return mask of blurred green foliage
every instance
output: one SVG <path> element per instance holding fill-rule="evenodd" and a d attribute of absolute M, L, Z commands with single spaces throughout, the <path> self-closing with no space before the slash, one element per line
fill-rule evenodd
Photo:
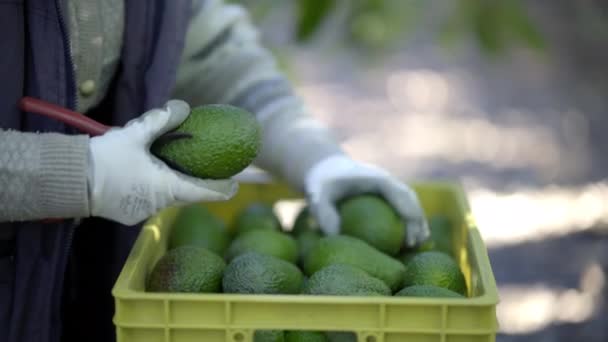
<path fill-rule="evenodd" d="M 455 26 L 445 25 L 443 35 L 455 35 L 472 32 L 483 51 L 492 54 L 502 53 L 512 44 L 518 44 L 537 50 L 542 50 L 545 46 L 545 41 L 531 19 L 526 12 L 521 0 L 504 0 L 500 1 L 482 0 L 459 0 L 451 21 L 458 24 Z"/>
<path fill-rule="evenodd" d="M 482 51 L 492 55 L 498 55 L 505 52 L 510 47 L 515 45 L 527 47 L 542 52 L 546 46 L 546 42 L 527 12 L 522 0 L 453 0 L 448 3 L 452 8 L 442 18 L 428 17 L 434 1 L 416 0 L 281 0 L 232 0 L 249 8 L 254 18 L 261 20 L 273 7 L 284 6 L 295 19 L 291 22 L 294 42 L 304 44 L 323 34 L 323 25 L 339 16 L 343 19 L 334 24 L 334 28 L 340 30 L 340 37 L 352 47 L 366 49 L 372 52 L 382 51 L 400 44 L 419 29 L 423 20 L 432 20 L 437 27 L 436 35 L 439 42 L 451 47 L 469 37 L 474 39 Z"/>
<path fill-rule="evenodd" d="M 298 19 L 296 23 L 296 36 L 299 41 L 307 40 L 317 31 L 321 24 L 328 16 L 334 8 L 336 1 L 332 0 L 321 1 L 315 0 L 299 0 L 297 3 L 297 15 Z"/>

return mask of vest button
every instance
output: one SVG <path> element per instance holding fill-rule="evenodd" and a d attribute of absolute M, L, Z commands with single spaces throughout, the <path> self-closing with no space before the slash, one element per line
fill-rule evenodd
<path fill-rule="evenodd" d="M 82 82 L 79 87 L 80 93 L 84 96 L 89 96 L 93 94 L 96 86 L 94 81 L 92 80 L 87 80 L 83 82 Z"/>

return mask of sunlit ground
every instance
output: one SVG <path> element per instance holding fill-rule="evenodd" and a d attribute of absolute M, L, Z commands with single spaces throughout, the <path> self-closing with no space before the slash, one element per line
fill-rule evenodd
<path fill-rule="evenodd" d="M 502 332 L 518 334 L 542 329 L 552 323 L 559 322 L 580 323 L 590 318 L 595 312 L 602 299 L 602 293 L 605 288 L 606 276 L 598 265 L 593 265 L 585 270 L 579 289 L 557 289 L 544 286 L 532 286 L 528 287 L 506 286 L 500 289 L 501 302 L 497 310 Z"/>
<path fill-rule="evenodd" d="M 511 108 L 502 107 L 492 111 L 479 104 L 481 90 L 476 90 L 473 80 L 478 76 L 459 69 L 438 71 L 427 68 L 401 68 L 386 66 L 380 70 L 334 82 L 328 80 L 321 65 L 307 56 L 298 60 L 298 69 L 306 76 L 296 90 L 306 100 L 315 116 L 335 129 L 345 150 L 358 160 L 380 165 L 403 179 L 447 178 L 461 181 L 465 186 L 472 209 L 488 248 L 505 248 L 562 237 L 594 227 L 608 226 L 608 182 L 598 181 L 567 186 L 559 185 L 562 179 L 579 178 L 591 169 L 592 152 L 589 146 L 589 122 L 576 106 L 556 106 L 539 113 L 538 108 L 517 107 L 515 99 Z M 521 267 L 508 262 L 498 265 L 506 283 L 498 282 L 501 300 L 497 313 L 502 332 L 508 334 L 532 333 L 556 324 L 584 322 L 592 318 L 603 301 L 606 276 L 599 264 L 593 262 L 569 267 L 579 268 L 580 280 L 578 284 L 565 285 L 549 281 L 509 282 L 510 272 Z M 559 265 L 552 269 L 535 269 L 541 279 L 543 274 L 559 275 Z M 569 251 L 563 250 L 540 256 L 549 260 Z M 293 215 L 298 206 L 294 204 L 283 208 Z M 365 92 L 374 88 L 377 92 Z"/>
<path fill-rule="evenodd" d="M 567 188 L 554 186 L 538 189 L 524 189 L 508 193 L 497 193 L 487 189 L 473 189 L 468 192 L 470 202 L 475 216 L 487 245 L 492 246 L 546 238 L 552 236 L 561 235 L 591 228 L 600 225 L 608 225 L 608 183 L 598 183 L 581 187 Z"/>
<path fill-rule="evenodd" d="M 589 121 L 575 108 L 552 109 L 543 116 L 529 109 L 513 107 L 496 109 L 493 113 L 476 106 L 474 99 L 461 89 L 470 87 L 457 70 L 441 73 L 425 69 L 415 69 L 385 73 L 384 95 L 374 96 L 353 93 L 350 84 L 326 83 L 306 85 L 299 88 L 299 92 L 314 109 L 315 116 L 344 133 L 343 144 L 345 149 L 361 160 L 381 164 L 390 169 L 413 175 L 426 172 L 433 167 L 433 162 L 457 163 L 480 163 L 489 168 L 505 170 L 528 169 L 540 179 L 545 181 L 585 172 L 589 167 L 588 135 Z"/>

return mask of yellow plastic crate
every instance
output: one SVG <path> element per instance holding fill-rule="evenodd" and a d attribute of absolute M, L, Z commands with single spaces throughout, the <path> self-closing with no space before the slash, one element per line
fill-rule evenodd
<path fill-rule="evenodd" d="M 458 185 L 447 183 L 414 183 L 414 187 L 428 216 L 440 213 L 446 215 L 455 223 L 454 251 L 466 278 L 470 299 L 437 298 L 305 296 L 291 295 L 179 294 L 145 293 L 145 280 L 157 260 L 165 253 L 170 226 L 178 209 L 170 208 L 148 221 L 143 228 L 113 289 L 116 304 L 114 322 L 119 342 L 252 342 L 255 330 L 292 330 L 347 331 L 356 333 L 359 342 L 494 342 L 498 326 L 496 318 L 497 289 L 485 246 L 474 223 L 464 193 Z M 299 195 L 292 192 L 283 184 L 242 184 L 235 199 L 228 202 L 205 204 L 209 209 L 228 222 L 235 212 L 253 201 L 271 202 L 287 199 L 297 199 Z"/>

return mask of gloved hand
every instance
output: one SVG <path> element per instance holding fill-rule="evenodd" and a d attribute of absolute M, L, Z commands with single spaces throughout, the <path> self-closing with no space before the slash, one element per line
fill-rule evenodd
<path fill-rule="evenodd" d="M 193 202 L 229 200 L 236 192 L 238 187 L 234 180 L 202 180 L 188 176 L 172 169 L 150 153 L 149 148 L 156 138 L 180 125 L 189 116 L 190 108 L 188 104 L 179 100 L 171 100 L 161 109 L 154 109 L 145 113 L 140 117 L 127 123 L 124 127 L 111 129 L 102 136 L 92 138 L 90 142 L 90 158 L 89 191 L 91 215 L 106 218 L 127 225 L 133 225 L 149 217 L 165 207 Z"/>
<path fill-rule="evenodd" d="M 426 240 L 430 234 L 424 214 L 415 192 L 407 186 L 390 175 L 385 171 L 376 167 L 359 163 L 343 155 L 333 155 L 315 164 L 306 175 L 305 184 L 310 210 L 324 232 L 329 235 L 339 234 L 340 218 L 335 203 L 343 197 L 372 192 L 382 195 L 407 222 L 406 246 L 412 247 Z"/>

